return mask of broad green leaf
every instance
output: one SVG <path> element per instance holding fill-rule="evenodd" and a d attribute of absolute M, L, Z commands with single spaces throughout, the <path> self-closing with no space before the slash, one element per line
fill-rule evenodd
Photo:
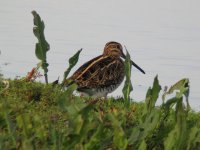
<path fill-rule="evenodd" d="M 73 124 L 71 124 L 74 128 L 73 133 L 78 134 L 80 134 L 80 132 L 82 128 L 84 121 L 81 115 L 78 115 L 77 117 L 73 119 Z"/>
<path fill-rule="evenodd" d="M 147 148 L 147 146 L 145 140 L 143 140 L 138 149 L 139 150 L 146 150 Z"/>
<path fill-rule="evenodd" d="M 139 145 L 140 145 L 143 140 L 149 135 L 151 135 L 156 128 L 159 123 L 160 118 L 161 114 L 160 110 L 154 109 L 146 116 L 146 117 L 143 122 L 141 122 L 138 126 L 133 128 L 131 135 L 128 140 L 128 142 L 129 144 L 134 146 Z"/>
<path fill-rule="evenodd" d="M 45 26 L 43 21 L 42 21 L 40 17 L 37 13 L 36 11 L 32 11 L 32 13 L 34 17 L 34 25 L 35 25 L 33 29 L 34 34 L 37 38 L 38 39 L 38 43 L 36 45 L 36 54 L 37 58 L 43 61 L 47 60 L 46 59 L 46 53 L 49 49 L 50 47 L 46 40 L 45 41 L 44 30 Z"/>
<path fill-rule="evenodd" d="M 131 60 L 129 52 L 127 51 L 125 62 L 125 70 L 126 78 L 124 86 L 122 92 L 123 90 L 123 92 L 125 103 L 128 107 L 130 104 L 130 93 L 133 89 L 131 81 L 131 69 L 132 65 L 131 64 Z"/>
<path fill-rule="evenodd" d="M 160 90 L 161 90 L 161 86 L 159 84 L 158 77 L 157 75 L 154 79 L 153 87 L 152 88 L 150 87 L 147 92 L 146 97 L 145 104 L 146 102 L 146 112 L 143 113 L 149 113 L 155 108 L 155 104 L 159 96 Z"/>
<path fill-rule="evenodd" d="M 196 127 L 191 128 L 189 133 L 189 137 L 187 143 L 187 150 L 195 149 L 199 148 L 200 134 L 200 129 L 199 128 L 195 126 Z"/>
<path fill-rule="evenodd" d="M 37 13 L 36 11 L 32 11 L 33 16 L 34 18 L 33 22 L 34 22 L 33 32 L 36 37 L 37 37 L 38 41 L 38 43 L 36 43 L 35 49 L 35 53 L 38 59 L 41 60 L 41 66 L 44 71 L 45 80 L 48 85 L 48 78 L 47 74 L 48 70 L 48 65 L 47 61 L 46 56 L 47 51 L 49 51 L 50 47 L 48 43 L 45 38 L 44 34 L 44 30 L 45 26 L 43 21 L 42 21 L 40 17 Z"/>
<path fill-rule="evenodd" d="M 176 108 L 176 112 L 177 128 L 177 132 L 178 130 L 177 135 L 178 139 L 177 144 L 177 149 L 184 149 L 186 146 L 186 141 L 188 133 L 187 132 L 187 124 L 186 120 L 187 114 L 186 110 L 183 108 L 185 108 L 183 103 L 182 100 L 179 100 L 177 103 Z"/>
<path fill-rule="evenodd" d="M 171 86 L 169 90 L 164 93 L 162 97 L 163 97 L 163 100 L 165 100 L 166 95 L 172 94 L 173 92 L 177 91 L 176 96 L 178 98 L 182 97 L 182 95 L 185 95 L 187 104 L 189 108 L 188 97 L 189 99 L 189 79 L 187 78 L 185 78 L 181 80 L 176 83 L 172 86 Z"/>
<path fill-rule="evenodd" d="M 64 73 L 62 85 L 63 83 L 63 86 L 66 79 L 68 76 L 68 75 L 73 67 L 75 66 L 78 61 L 80 53 L 81 53 L 82 49 L 81 49 L 79 50 L 77 51 L 79 52 L 75 52 L 77 53 L 73 55 L 69 60 L 69 66 L 65 72 Z"/>
<path fill-rule="evenodd" d="M 113 143 L 116 148 L 122 150 L 126 150 L 128 144 L 128 140 L 126 139 L 124 131 L 121 125 L 120 121 L 117 120 L 117 118 L 115 118 L 115 116 L 111 114 L 107 114 L 109 115 L 107 116 L 110 121 L 112 122 L 112 126 L 114 131 Z"/>
<path fill-rule="evenodd" d="M 71 115 L 70 118 L 69 122 L 71 127 L 71 133 L 75 135 L 77 135 L 73 140 L 72 138 L 70 143 L 69 141 L 69 146 L 71 149 L 75 147 L 80 144 L 83 146 L 81 143 L 87 138 L 88 138 L 88 134 L 90 130 L 92 130 L 96 129 L 97 123 L 95 124 L 93 120 L 90 115 L 89 115 L 92 109 L 93 109 L 93 105 L 91 105 L 89 104 L 82 108 L 81 108 L 79 112 Z M 68 112 L 70 111 L 68 108 Z M 72 108 L 72 103 L 71 106 Z M 76 105 L 75 103 L 74 105 Z"/>
<path fill-rule="evenodd" d="M 2 113 L 3 111 L 3 116 L 5 120 L 6 123 L 9 136 L 9 137 L 12 141 L 15 146 L 17 145 L 17 138 L 16 129 L 16 125 L 11 118 L 10 113 L 9 115 L 10 109 L 9 111 L 9 106 L 8 102 L 4 99 L 3 100 L 3 108 Z"/>
<path fill-rule="evenodd" d="M 172 86 L 171 86 L 169 90 L 164 93 L 162 97 L 163 97 L 163 102 L 165 99 L 166 95 L 172 94 L 172 93 L 176 91 L 176 97 L 179 98 L 180 98 L 184 95 L 186 99 L 187 109 L 187 111 L 189 111 L 191 107 L 190 107 L 188 99 L 189 99 L 189 90 L 190 92 L 189 88 L 190 90 L 189 85 L 189 79 L 187 78 L 185 78 L 181 80 L 176 83 Z"/>
<path fill-rule="evenodd" d="M 75 84 L 73 84 L 69 86 L 67 90 L 62 93 L 62 95 L 60 95 L 59 100 L 59 104 L 61 108 L 65 110 L 69 109 L 69 104 L 73 103 L 71 102 L 72 100 L 72 93 L 77 89 L 77 85 Z M 75 113 L 76 112 L 77 114 L 76 108 L 74 113 L 74 111 L 73 110 L 72 114 Z M 72 106 L 74 106 L 73 104 Z"/>
<path fill-rule="evenodd" d="M 162 107 L 167 111 L 169 111 L 169 109 L 173 106 L 175 105 L 173 104 L 176 104 L 178 100 L 176 97 L 174 97 L 172 98 L 166 101 L 168 102 L 164 103 L 163 103 Z"/>
<path fill-rule="evenodd" d="M 102 124 L 100 124 L 96 130 L 96 131 L 91 137 L 88 143 L 85 144 L 84 147 L 85 150 L 92 149 L 93 149 L 98 145 L 96 144 L 101 142 L 101 141 L 103 130 L 104 129 Z"/>
<path fill-rule="evenodd" d="M 114 131 L 114 133 L 113 142 L 116 147 L 121 150 L 126 150 L 128 142 L 126 138 L 125 137 L 124 130 L 123 132 L 122 128 L 116 128 Z"/>
<path fill-rule="evenodd" d="M 176 120 L 176 124 L 174 129 L 169 133 L 167 138 L 164 143 L 165 147 L 166 150 L 177 149 L 183 149 L 185 148 L 187 143 L 186 144 L 187 134 L 188 136 L 186 120 L 187 114 L 182 101 L 182 97 L 178 99 L 176 106 L 176 117 L 175 115 Z"/>
<path fill-rule="evenodd" d="M 171 94 L 172 93 L 176 90 L 180 90 L 180 93 L 181 91 L 184 95 L 185 93 L 185 89 L 188 89 L 189 87 L 189 79 L 185 78 L 186 79 L 183 79 L 179 81 L 172 86 L 170 88 L 168 92 L 167 93 L 167 94 Z"/>

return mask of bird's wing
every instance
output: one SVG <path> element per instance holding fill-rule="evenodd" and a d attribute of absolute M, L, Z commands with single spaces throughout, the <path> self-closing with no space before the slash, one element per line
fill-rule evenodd
<path fill-rule="evenodd" d="M 100 87 L 105 87 L 112 84 L 118 84 L 116 83 L 119 78 L 124 76 L 124 65 L 123 61 L 119 58 L 120 59 L 114 59 L 110 57 L 101 55 L 86 63 L 82 66 L 73 74 L 71 78 L 74 82 L 78 84 L 79 88 L 83 87 L 87 88 L 91 88 L 96 87 L 97 84 Z"/>

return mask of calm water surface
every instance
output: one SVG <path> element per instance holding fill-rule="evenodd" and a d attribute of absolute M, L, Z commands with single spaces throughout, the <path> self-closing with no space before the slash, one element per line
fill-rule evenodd
<path fill-rule="evenodd" d="M 131 96 L 138 101 L 143 101 L 148 87 L 152 85 L 153 79 L 158 73 L 161 85 L 171 85 L 180 79 L 186 77 L 190 79 L 191 90 L 190 97 L 190 104 L 195 109 L 200 110 L 200 43 L 200 1 L 196 0 L 186 1 L 188 0 L 153 0 L 149 1 L 145 0 L 103 0 L 99 1 L 95 0 L 60 0 L 56 1 L 40 0 L 29 1 L 25 0 L 15 1 L 11 0 L 1 1 L 0 10 L 0 69 L 6 77 L 25 76 L 30 69 L 35 66 L 38 61 L 35 57 L 34 50 L 36 39 L 32 32 L 33 23 L 31 11 L 36 10 L 45 22 L 46 27 L 45 32 L 46 38 L 52 48 L 48 51 L 49 75 L 50 81 L 54 81 L 58 76 L 62 77 L 64 71 L 67 65 L 68 58 L 74 54 L 78 49 L 83 48 L 78 65 L 74 70 L 84 62 L 96 56 L 101 54 L 105 43 L 112 40 L 117 41 L 126 46 L 130 52 L 133 60 L 146 71 L 146 75 L 142 74 L 134 68 L 132 70 L 132 78 L 134 90 Z M 122 95 L 122 86 L 110 95 L 114 96 Z"/>

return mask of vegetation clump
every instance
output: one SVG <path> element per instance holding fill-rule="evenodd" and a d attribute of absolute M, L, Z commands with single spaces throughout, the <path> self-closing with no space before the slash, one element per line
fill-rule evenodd
<path fill-rule="evenodd" d="M 6 86 L 2 79 L 0 83 L 0 149 L 88 149 L 109 149 L 107 148 L 117 149 L 198 149 L 200 137 L 200 114 L 189 110 L 183 103 L 184 94 L 180 95 L 180 89 L 184 88 L 188 88 L 183 85 L 179 88 L 179 92 L 172 98 L 164 101 L 161 106 L 155 106 L 160 90 L 160 86 L 156 77 L 154 81 L 153 87 L 148 89 L 145 102 L 137 103 L 132 100 L 128 107 L 123 98 L 109 98 L 105 100 L 99 99 L 86 98 L 73 95 L 73 91 L 77 88 L 75 84 L 65 91 L 60 90 L 59 86 L 46 85 L 42 83 L 34 82 L 28 82 L 24 80 L 17 79 L 13 80 L 9 80 L 9 87 L 5 90 Z M 176 86 L 181 84 L 174 84 L 169 91 Z"/>

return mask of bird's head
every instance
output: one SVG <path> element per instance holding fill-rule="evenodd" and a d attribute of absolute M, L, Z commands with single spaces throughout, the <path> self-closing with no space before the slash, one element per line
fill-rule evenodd
<path fill-rule="evenodd" d="M 125 56 L 123 52 L 123 49 L 121 44 L 117 42 L 112 41 L 107 43 L 106 42 L 106 46 L 105 44 L 103 55 L 113 57 L 117 57 L 117 58 Z"/>
<path fill-rule="evenodd" d="M 121 57 L 125 59 L 126 59 L 126 56 L 123 52 L 123 48 L 121 44 L 117 42 L 112 41 L 107 43 L 106 42 L 106 46 L 105 44 L 103 55 L 106 56 L 108 56 L 116 58 L 120 58 Z M 135 63 L 131 60 L 132 65 L 142 72 L 143 73 L 145 74 L 144 70 L 142 69 Z"/>

